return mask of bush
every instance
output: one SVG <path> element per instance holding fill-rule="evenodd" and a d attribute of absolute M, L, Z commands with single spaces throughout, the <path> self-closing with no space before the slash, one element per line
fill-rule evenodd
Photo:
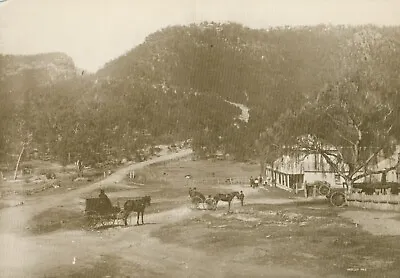
<path fill-rule="evenodd" d="M 53 171 L 47 170 L 43 170 L 42 169 L 41 174 L 46 176 L 47 179 L 56 179 L 56 175 Z"/>

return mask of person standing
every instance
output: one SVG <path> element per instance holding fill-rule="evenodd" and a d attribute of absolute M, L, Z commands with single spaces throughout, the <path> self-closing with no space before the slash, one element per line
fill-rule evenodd
<path fill-rule="evenodd" d="M 239 198 L 241 202 L 241 206 L 245 205 L 244 204 L 244 196 L 245 198 L 243 191 L 240 191 Z"/>
<path fill-rule="evenodd" d="M 258 187 L 259 183 L 259 181 L 258 176 L 256 179 L 255 177 L 254 186 L 254 187 Z"/>
<path fill-rule="evenodd" d="M 78 176 L 82 177 L 83 175 L 83 164 L 81 160 L 79 159 L 76 163 L 78 170 Z"/>

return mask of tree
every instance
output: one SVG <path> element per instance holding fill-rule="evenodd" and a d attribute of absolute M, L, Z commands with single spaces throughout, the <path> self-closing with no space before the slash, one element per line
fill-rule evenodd
<path fill-rule="evenodd" d="M 11 92 L 7 92 L 0 89 L 0 160 L 6 156 L 8 146 L 7 142 L 10 136 L 9 131 L 11 124 L 12 126 L 13 117 L 15 112 L 14 108 L 14 104 L 12 101 L 12 96 Z M 2 85 L 0 83 L 0 88 Z"/>
<path fill-rule="evenodd" d="M 380 90 L 385 88 L 372 87 L 369 79 L 363 79 L 359 74 L 352 78 L 348 79 L 325 90 L 318 94 L 315 100 L 309 100 L 307 104 L 296 111 L 289 111 L 285 113 L 268 133 L 273 140 L 268 145 L 279 145 L 281 150 L 296 152 L 317 153 L 321 155 L 330 166 L 333 171 L 342 177 L 350 188 L 354 182 L 364 177 L 374 174 L 384 174 L 391 170 L 396 169 L 398 162 L 383 169 L 374 169 L 379 156 L 389 157 L 393 155 L 398 142 L 400 131 L 397 122 L 398 117 L 399 93 L 394 90 L 390 93 Z"/>

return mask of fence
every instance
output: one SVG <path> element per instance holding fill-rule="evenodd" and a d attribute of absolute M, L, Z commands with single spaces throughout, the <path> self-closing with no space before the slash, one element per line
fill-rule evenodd
<path fill-rule="evenodd" d="M 224 184 L 228 185 L 231 184 L 245 184 L 249 185 L 250 184 L 249 177 L 232 177 L 228 178 L 208 178 L 199 180 L 195 179 L 188 179 L 187 183 L 194 186 L 198 185 L 215 184 L 219 184 L 217 185 Z"/>
<path fill-rule="evenodd" d="M 348 195 L 347 200 L 349 206 L 367 208 L 371 209 L 384 210 L 400 211 L 400 195 L 389 194 L 373 195 L 367 195 L 364 193 L 352 193 Z"/>

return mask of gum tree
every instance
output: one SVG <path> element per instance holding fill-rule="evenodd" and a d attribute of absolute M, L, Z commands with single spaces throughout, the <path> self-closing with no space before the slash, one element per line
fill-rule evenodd
<path fill-rule="evenodd" d="M 311 99 L 302 107 L 296 111 L 290 111 L 282 115 L 273 128 L 268 131 L 270 138 L 270 145 L 279 145 L 282 151 L 289 152 L 317 153 L 322 156 L 334 172 L 342 177 L 350 189 L 355 181 L 374 174 L 382 174 L 395 169 L 398 164 L 397 158 L 394 163 L 383 168 L 377 169 L 378 158 L 384 157 L 389 158 L 393 155 L 397 145 L 400 132 L 398 121 L 399 115 L 399 93 L 395 90 L 388 91 L 365 82 L 357 76 L 330 87 L 318 94 L 315 98 Z"/>

